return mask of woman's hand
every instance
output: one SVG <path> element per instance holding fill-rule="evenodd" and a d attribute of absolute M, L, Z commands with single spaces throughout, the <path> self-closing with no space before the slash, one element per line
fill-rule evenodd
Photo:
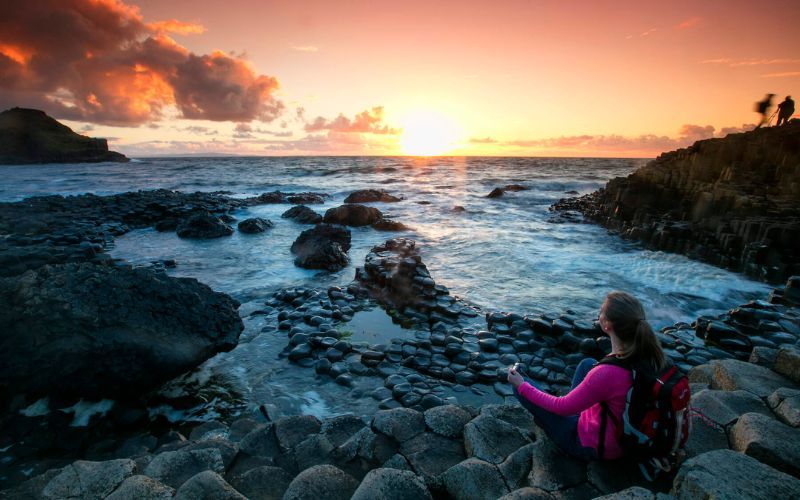
<path fill-rule="evenodd" d="M 516 371 L 514 365 L 508 369 L 508 381 L 515 389 L 519 387 L 524 381 L 523 377 Z"/>

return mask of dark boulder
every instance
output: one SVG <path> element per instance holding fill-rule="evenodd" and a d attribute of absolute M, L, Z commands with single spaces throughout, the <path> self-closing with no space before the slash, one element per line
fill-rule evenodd
<path fill-rule="evenodd" d="M 335 224 L 357 227 L 370 225 L 382 218 L 382 214 L 377 208 L 356 204 L 347 204 L 327 210 L 323 219 L 324 223 Z"/>
<path fill-rule="evenodd" d="M 391 195 L 384 190 L 367 189 L 355 191 L 345 198 L 344 203 L 359 203 L 382 202 L 397 202 L 401 201 L 401 198 Z"/>
<path fill-rule="evenodd" d="M 371 225 L 374 229 L 384 231 L 403 231 L 410 230 L 410 228 L 404 224 L 400 222 L 388 219 L 382 218 L 375 222 Z"/>
<path fill-rule="evenodd" d="M 501 188 L 495 188 L 486 196 L 489 198 L 497 198 L 503 196 L 504 192 Z"/>
<path fill-rule="evenodd" d="M 177 225 L 176 232 L 179 237 L 183 238 L 206 239 L 211 239 L 226 236 L 233 234 L 233 229 L 218 218 L 207 212 L 197 213 L 182 221 Z"/>
<path fill-rule="evenodd" d="M 218 352 L 231 350 L 237 343 L 243 324 L 237 312 L 238 302 L 191 278 L 175 278 L 144 268 L 125 269 L 89 263 L 44 266 L 16 278 L 0 278 L 0 375 L 0 393 L 42 395 L 57 394 L 64 397 L 118 397 L 135 396 L 198 365 Z"/>
<path fill-rule="evenodd" d="M 296 255 L 295 264 L 300 267 L 315 269 L 326 269 L 333 272 L 344 267 L 350 262 L 346 252 L 350 249 L 351 235 L 349 230 L 341 226 L 329 224 L 319 224 L 314 227 L 302 232 L 291 246 L 292 253 Z"/>
<path fill-rule="evenodd" d="M 315 211 L 304 205 L 297 205 L 284 212 L 281 217 L 293 220 L 299 223 L 306 224 L 316 224 L 322 221 L 322 216 L 315 212 Z"/>
<path fill-rule="evenodd" d="M 269 220 L 261 218 L 250 218 L 240 222 L 237 227 L 240 232 L 252 234 L 253 233 L 258 233 L 263 232 L 270 228 L 271 228 L 275 225 Z"/>

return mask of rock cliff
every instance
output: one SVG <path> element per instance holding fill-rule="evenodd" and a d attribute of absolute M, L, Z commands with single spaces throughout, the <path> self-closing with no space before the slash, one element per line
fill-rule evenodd
<path fill-rule="evenodd" d="M 125 162 L 129 159 L 117 152 L 109 151 L 106 139 L 92 138 L 75 133 L 68 127 L 60 123 L 40 110 L 20 108 L 13 108 L 0 113 L 0 164 L 61 163 L 96 162 L 112 161 L 117 162 Z"/>
<path fill-rule="evenodd" d="M 796 120 L 784 126 L 767 128 L 700 141 L 687 148 L 663 154 L 627 177 L 613 178 L 604 188 L 583 197 L 559 200 L 551 209 L 561 212 L 579 211 L 587 218 L 655 249 L 680 253 L 771 282 L 779 282 L 800 271 L 800 176 L 800 121 Z"/>

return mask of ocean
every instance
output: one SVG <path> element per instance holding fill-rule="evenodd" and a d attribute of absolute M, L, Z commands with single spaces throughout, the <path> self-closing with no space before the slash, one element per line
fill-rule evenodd
<path fill-rule="evenodd" d="M 177 267 L 167 271 L 173 276 L 190 276 L 241 301 L 246 327 L 240 346 L 207 362 L 194 376 L 205 381 L 213 374 L 227 377 L 247 409 L 269 401 L 283 412 L 311 413 L 323 416 L 375 404 L 363 396 L 370 388 L 345 389 L 315 377 L 313 370 L 297 368 L 277 356 L 287 341 L 264 332 L 264 317 L 247 317 L 277 290 L 286 287 L 324 287 L 349 283 L 371 247 L 397 235 L 415 240 L 434 279 L 456 295 L 489 311 L 503 311 L 524 314 L 573 312 L 580 317 L 593 319 L 607 291 L 627 290 L 641 299 L 654 326 L 659 327 L 722 312 L 754 298 L 764 298 L 771 288 L 749 278 L 677 255 L 647 250 L 634 242 L 625 241 L 598 225 L 555 221 L 548 207 L 562 197 L 586 194 L 600 188 L 612 177 L 627 175 L 647 161 L 634 159 L 438 157 L 430 158 L 392 157 L 222 157 L 218 158 L 142 158 L 126 164 L 75 164 L 1 167 L 0 201 L 13 201 L 36 195 L 94 193 L 99 195 L 160 188 L 183 191 L 226 191 L 237 198 L 275 190 L 323 192 L 331 196 L 324 205 L 310 206 L 319 213 L 341 204 L 350 191 L 367 188 L 382 189 L 405 199 L 401 202 L 372 204 L 390 218 L 406 224 L 411 230 L 396 233 L 383 232 L 370 228 L 352 228 L 351 264 L 335 274 L 296 268 L 288 247 L 306 226 L 279 217 L 290 205 L 261 205 L 238 211 L 235 218 L 262 217 L 272 220 L 275 227 L 256 236 L 236 232 L 231 237 L 203 241 L 179 239 L 174 233 L 160 233 L 152 229 L 134 230 L 116 239 L 111 255 L 141 266 L 162 259 L 176 259 Z M 485 197 L 493 188 L 515 183 L 529 188 L 492 199 Z"/>

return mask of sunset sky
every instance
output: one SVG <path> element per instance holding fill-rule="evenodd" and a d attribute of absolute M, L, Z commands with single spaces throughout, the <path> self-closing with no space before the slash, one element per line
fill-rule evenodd
<path fill-rule="evenodd" d="M 769 92 L 777 94 L 775 102 L 800 93 L 800 2 L 792 1 L 685 0 L 663 1 L 375 1 L 109 0 L 29 0 L 0 2 L 0 109 L 17 106 L 41 108 L 83 134 L 108 138 L 112 148 L 132 156 L 215 153 L 258 155 L 342 155 L 415 154 L 650 157 L 704 138 L 752 127 L 757 120 L 752 104 Z"/>

